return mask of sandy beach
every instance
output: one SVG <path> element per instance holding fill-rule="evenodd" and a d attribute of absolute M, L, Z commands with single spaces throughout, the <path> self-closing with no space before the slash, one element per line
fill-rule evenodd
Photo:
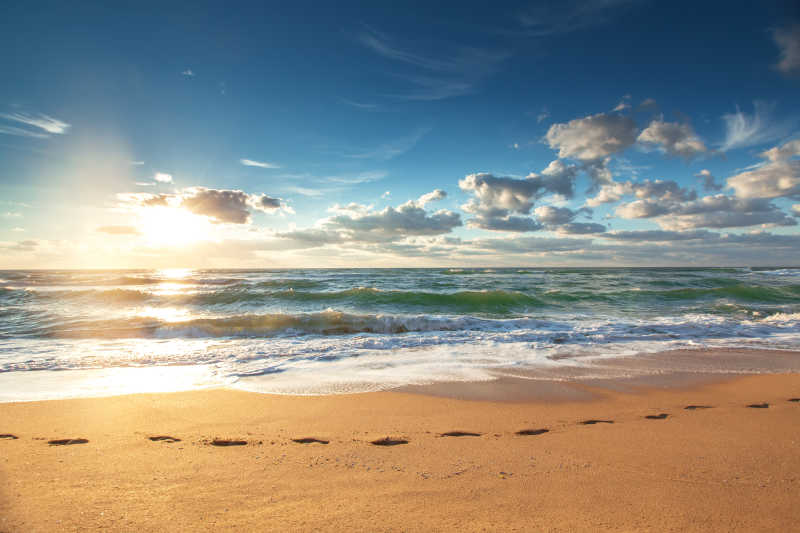
<path fill-rule="evenodd" d="M 0 531 L 196 531 L 200 530 L 511 531 L 685 531 L 690 530 L 787 531 L 797 527 L 800 480 L 800 374 L 775 374 L 739 377 L 688 386 L 629 385 L 622 390 L 579 384 L 556 385 L 576 393 L 517 400 L 454 399 L 457 386 L 435 396 L 423 390 L 317 397 L 280 396 L 221 390 L 0 404 L 0 502 Z"/>

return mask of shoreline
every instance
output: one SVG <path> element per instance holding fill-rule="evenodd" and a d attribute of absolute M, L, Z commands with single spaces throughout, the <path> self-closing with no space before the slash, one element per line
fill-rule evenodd
<path fill-rule="evenodd" d="M 225 529 L 419 531 L 440 529 L 485 530 L 790 530 L 800 518 L 795 496 L 800 485 L 800 457 L 796 452 L 800 436 L 800 402 L 788 401 L 800 396 L 800 373 L 743 376 L 681 387 L 644 387 L 628 390 L 579 385 L 591 398 L 550 400 L 488 401 L 395 391 L 331 396 L 279 396 L 224 389 L 0 404 L 0 433 L 19 437 L 0 439 L 0 531 L 155 530 L 187 531 Z M 87 439 L 86 443 L 48 445 L 53 439 Z M 215 446 L 213 440 L 245 441 L 245 445 Z M 387 436 L 396 446 L 375 445 Z M 175 437 L 175 443 L 149 437 Z M 685 409 L 692 405 L 711 407 L 707 409 Z M 452 432 L 478 435 L 445 436 Z"/>
<path fill-rule="evenodd" d="M 753 348 L 699 348 L 679 349 L 612 357 L 582 356 L 560 356 L 554 359 L 568 364 L 502 368 L 485 367 L 487 379 L 475 380 L 438 381 L 350 392 L 309 394 L 298 394 L 261 389 L 246 378 L 227 384 L 209 380 L 208 365 L 172 365 L 141 367 L 115 367 L 91 369 L 18 371 L 0 373 L 0 404 L 88 398 L 109 398 L 126 395 L 218 390 L 228 390 L 289 397 L 331 397 L 353 394 L 371 394 L 377 392 L 401 392 L 456 399 L 507 402 L 583 400 L 591 398 L 586 388 L 632 391 L 644 388 L 672 388 L 721 382 L 741 376 L 800 373 L 800 350 Z M 66 383 L 72 384 L 72 391 L 53 392 Z M 51 397 L 36 397 L 37 392 Z"/>

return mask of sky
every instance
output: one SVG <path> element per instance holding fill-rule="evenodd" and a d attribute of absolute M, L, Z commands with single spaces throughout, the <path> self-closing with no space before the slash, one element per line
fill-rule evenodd
<path fill-rule="evenodd" d="M 794 2 L 659 2 L 643 0 L 595 0 L 587 2 L 417 2 L 134 3 L 6 3 L 0 30 L 0 268 L 226 268 L 490 266 L 653 266 L 800 265 L 800 7 Z"/>

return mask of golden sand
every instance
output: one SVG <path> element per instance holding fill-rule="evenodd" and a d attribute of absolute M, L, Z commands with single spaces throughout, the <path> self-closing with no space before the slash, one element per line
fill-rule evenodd
<path fill-rule="evenodd" d="M 0 434 L 17 436 L 0 438 L 0 531 L 366 531 L 692 531 L 791 531 L 800 528 L 800 401 L 800 375 L 794 374 L 752 376 L 689 388 L 617 390 L 581 388 L 583 395 L 560 400 L 472 401 L 422 394 L 393 392 L 321 397 L 288 397 L 224 390 L 0 404 Z"/>

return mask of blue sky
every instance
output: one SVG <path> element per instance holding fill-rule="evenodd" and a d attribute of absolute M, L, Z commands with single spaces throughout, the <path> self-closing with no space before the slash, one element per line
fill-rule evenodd
<path fill-rule="evenodd" d="M 366 3 L 191 4 L 118 6 L 11 3 L 0 23 L 1 67 L 0 100 L 0 267 L 343 266 L 476 265 L 796 264 L 800 262 L 800 107 L 800 10 L 791 3 L 692 3 L 608 0 L 576 3 L 464 3 L 371 5 Z"/>

